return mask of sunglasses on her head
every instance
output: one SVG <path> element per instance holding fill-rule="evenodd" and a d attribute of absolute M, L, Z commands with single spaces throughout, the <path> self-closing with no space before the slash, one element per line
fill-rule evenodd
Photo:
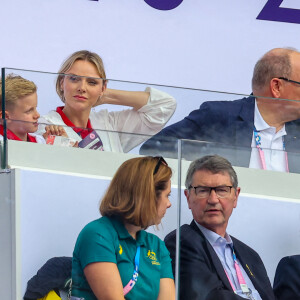
<path fill-rule="evenodd" d="M 154 170 L 153 175 L 155 175 L 158 171 L 161 164 L 166 165 L 164 166 L 168 166 L 167 162 L 166 162 L 162 156 L 158 156 L 153 158 L 158 160 L 158 161 Z"/>

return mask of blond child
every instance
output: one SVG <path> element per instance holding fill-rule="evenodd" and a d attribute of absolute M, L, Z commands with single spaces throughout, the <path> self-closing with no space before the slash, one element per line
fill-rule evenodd
<path fill-rule="evenodd" d="M 37 130 L 38 126 L 38 120 L 40 116 L 37 110 L 37 87 L 34 82 L 28 80 L 18 75 L 10 74 L 5 77 L 5 118 L 7 122 L 7 138 L 12 140 L 25 141 L 36 143 L 45 143 L 45 139 L 50 134 L 61 135 L 65 135 L 64 129 L 59 126 L 53 126 L 53 128 L 47 128 L 46 132 L 43 136 L 34 134 Z M 2 80 L 0 83 L 0 101 L 1 105 L 0 109 L 2 117 Z M 3 125 L 0 125 L 0 139 L 2 139 L 4 134 L 4 129 Z"/>

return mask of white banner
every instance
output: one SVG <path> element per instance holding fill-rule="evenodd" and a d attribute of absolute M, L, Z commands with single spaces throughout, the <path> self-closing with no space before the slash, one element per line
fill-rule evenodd
<path fill-rule="evenodd" d="M 214 0 L 201 1 L 183 0 L 176 8 L 169 10 L 159 10 L 152 7 L 143 0 L 130 1 L 118 0 L 103 0 L 99 1 L 83 0 L 3 0 L 1 4 L 1 33 L 0 66 L 56 72 L 65 58 L 76 50 L 87 49 L 97 52 L 103 57 L 109 78 L 224 91 L 232 91 L 242 93 L 251 93 L 250 83 L 255 62 L 267 51 L 275 47 L 291 46 L 300 49 L 298 38 L 300 25 L 286 21 L 269 21 L 256 18 L 262 10 L 266 13 L 271 9 L 281 14 L 280 6 L 282 0 L 272 2 L 272 7 L 263 8 L 271 1 L 254 0 L 250 1 L 230 0 L 226 1 Z"/>

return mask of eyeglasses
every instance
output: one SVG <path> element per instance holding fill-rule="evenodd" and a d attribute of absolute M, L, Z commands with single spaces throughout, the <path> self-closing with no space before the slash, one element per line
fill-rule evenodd
<path fill-rule="evenodd" d="M 193 188 L 195 190 L 195 194 L 200 198 L 208 198 L 210 195 L 212 190 L 214 190 L 218 198 L 224 198 L 230 195 L 231 191 L 231 188 L 233 188 L 233 186 L 219 186 L 215 187 L 197 186 L 195 187 L 190 185 L 189 188 L 189 189 Z"/>
<path fill-rule="evenodd" d="M 154 170 L 153 175 L 155 175 L 158 171 L 161 164 L 166 165 L 164 166 L 168 166 L 167 162 L 166 162 L 162 156 L 158 156 L 153 158 L 158 159 L 158 161 Z"/>
<path fill-rule="evenodd" d="M 300 82 L 288 79 L 289 78 L 282 77 L 278 77 L 278 79 L 281 79 L 288 82 L 295 83 L 300 85 Z"/>

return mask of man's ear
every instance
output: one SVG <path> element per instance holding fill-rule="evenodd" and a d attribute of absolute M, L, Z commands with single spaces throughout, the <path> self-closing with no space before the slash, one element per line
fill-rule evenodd
<path fill-rule="evenodd" d="M 186 189 L 185 188 L 184 193 L 186 197 L 189 209 L 190 209 L 190 204 L 189 195 L 189 191 Z"/>
<path fill-rule="evenodd" d="M 236 208 L 238 200 L 238 198 L 240 193 L 240 189 L 241 190 L 238 186 L 235 191 L 235 197 L 234 204 L 234 208 Z"/>
<path fill-rule="evenodd" d="M 277 78 L 272 78 L 270 82 L 270 90 L 273 98 L 281 98 L 281 97 L 283 86 L 282 80 L 281 80 Z"/>

